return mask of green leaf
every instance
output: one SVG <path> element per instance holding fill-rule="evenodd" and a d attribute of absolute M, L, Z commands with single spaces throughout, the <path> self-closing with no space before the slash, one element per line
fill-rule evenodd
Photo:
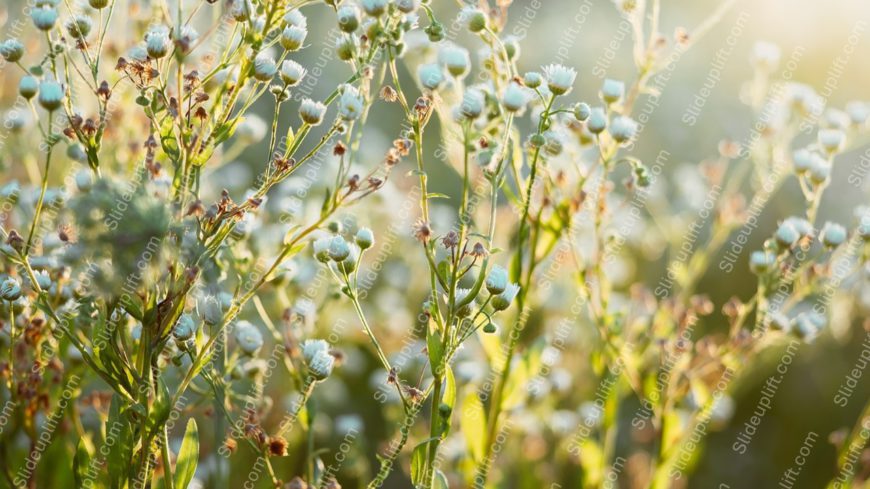
<path fill-rule="evenodd" d="M 486 417 L 483 406 L 476 392 L 473 391 L 464 398 L 462 405 L 461 420 L 461 430 L 465 438 L 470 453 L 473 459 L 477 462 L 483 461 L 486 445 Z"/>
<path fill-rule="evenodd" d="M 427 348 L 431 366 L 433 372 L 439 372 L 442 367 L 443 353 L 442 341 L 440 333 L 436 329 L 431 329 L 427 337 Z"/>
<path fill-rule="evenodd" d="M 425 477 L 426 466 L 427 448 L 430 441 L 424 441 L 417 445 L 414 449 L 412 454 L 410 467 L 412 483 L 416 487 L 423 484 Z"/>
<path fill-rule="evenodd" d="M 447 199 L 451 198 L 447 195 L 442 193 L 427 193 L 427 199 Z"/>
<path fill-rule="evenodd" d="M 456 384 L 454 376 L 452 372 L 452 368 L 448 366 L 445 370 L 445 385 L 443 398 L 441 403 L 447 404 L 452 410 L 455 406 L 456 394 Z"/>
<path fill-rule="evenodd" d="M 177 489 L 186 489 L 192 480 L 195 473 L 198 461 L 199 449 L 198 431 L 195 419 L 191 418 L 188 422 L 178 456 L 175 469 L 174 478 L 174 487 Z"/>
<path fill-rule="evenodd" d="M 75 483 L 75 487 L 83 487 L 85 478 L 86 478 L 93 451 L 94 450 L 89 437 L 86 436 L 79 439 L 73 463 L 73 468 Z"/>

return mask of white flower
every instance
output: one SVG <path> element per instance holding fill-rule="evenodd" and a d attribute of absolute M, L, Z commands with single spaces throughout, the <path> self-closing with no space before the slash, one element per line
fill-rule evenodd
<path fill-rule="evenodd" d="M 463 93 L 463 98 L 459 108 L 461 115 L 470 119 L 476 119 L 482 112 L 485 105 L 485 96 L 481 90 L 474 88 L 470 88 Z"/>
<path fill-rule="evenodd" d="M 367 249 L 372 247 L 375 239 L 372 230 L 367 228 L 360 228 L 356 234 L 355 239 L 356 244 L 363 250 Z"/>
<path fill-rule="evenodd" d="M 8 301 L 14 301 L 21 297 L 21 287 L 18 281 L 11 277 L 7 277 L 0 285 L 0 297 Z"/>
<path fill-rule="evenodd" d="M 314 356 L 308 364 L 309 373 L 316 379 L 321 381 L 326 379 L 331 374 L 334 367 L 335 358 L 327 352 L 320 352 Z"/>
<path fill-rule="evenodd" d="M 300 118 L 306 123 L 313 126 L 319 125 L 322 121 L 326 111 L 326 106 L 320 102 L 316 102 L 306 97 L 302 102 L 299 109 Z"/>
<path fill-rule="evenodd" d="M 818 132 L 818 140 L 821 146 L 829 153 L 835 153 L 841 150 L 845 143 L 845 133 L 838 129 L 823 129 Z"/>
<path fill-rule="evenodd" d="M 289 86 L 294 86 L 300 82 L 307 72 L 305 68 L 297 62 L 292 60 L 286 60 L 281 63 L 280 75 L 283 82 Z"/>
<path fill-rule="evenodd" d="M 848 234 L 846 228 L 839 224 L 831 222 L 826 222 L 821 231 L 820 238 L 821 242 L 826 246 L 830 248 L 836 247 L 842 244 L 846 241 Z"/>
<path fill-rule="evenodd" d="M 41 270 L 34 273 L 37 283 L 40 289 L 45 290 L 49 289 L 52 283 L 51 277 L 48 272 L 44 270 Z"/>
<path fill-rule="evenodd" d="M 183 342 L 193 337 L 196 331 L 196 325 L 193 319 L 190 315 L 185 313 L 181 315 L 173 328 L 173 335 L 175 339 Z"/>
<path fill-rule="evenodd" d="M 278 69 L 275 60 L 270 56 L 264 53 L 260 53 L 254 60 L 254 78 L 260 81 L 269 81 L 274 77 Z"/>
<path fill-rule="evenodd" d="M 589 131 L 595 134 L 599 134 L 605 130 L 608 122 L 607 115 L 604 109 L 600 107 L 595 107 L 590 110 L 588 119 L 586 120 L 586 124 Z"/>
<path fill-rule="evenodd" d="M 451 75 L 457 78 L 462 78 L 467 74 L 470 68 L 470 58 L 468 50 L 451 43 L 447 43 L 439 50 L 438 57 L 439 61 L 447 70 Z"/>
<path fill-rule="evenodd" d="M 491 304 L 496 311 L 500 311 L 508 308 L 515 298 L 520 290 L 520 285 L 513 283 L 509 283 L 501 293 L 492 297 Z"/>
<path fill-rule="evenodd" d="M 306 363 L 310 363 L 317 354 L 328 352 L 330 347 L 327 341 L 320 339 L 311 339 L 301 342 L 301 347 L 303 358 Z"/>
<path fill-rule="evenodd" d="M 307 19 L 297 8 L 286 13 L 283 19 L 287 24 L 298 27 L 307 28 Z"/>
<path fill-rule="evenodd" d="M 846 106 L 845 109 L 852 123 L 858 125 L 864 125 L 870 115 L 870 105 L 861 101 L 849 101 Z"/>
<path fill-rule="evenodd" d="M 609 131 L 612 137 L 618 142 L 623 143 L 631 140 L 636 134 L 638 126 L 637 122 L 630 118 L 625 116 L 616 116 L 612 122 Z"/>
<path fill-rule="evenodd" d="M 351 251 L 350 247 L 344 238 L 340 236 L 333 236 L 330 241 L 328 250 L 328 254 L 331 259 L 337 262 L 342 261 L 350 255 Z"/>
<path fill-rule="evenodd" d="M 284 49 L 290 51 L 294 51 L 301 48 L 307 36 L 307 28 L 304 26 L 299 26 L 290 24 L 282 32 L 280 42 Z"/>
<path fill-rule="evenodd" d="M 235 329 L 235 337 L 236 341 L 243 352 L 248 355 L 254 355 L 263 346 L 264 342 L 262 335 L 258 328 L 251 323 L 243 320 L 238 322 Z"/>
<path fill-rule="evenodd" d="M 445 80 L 444 74 L 439 64 L 424 64 L 420 65 L 417 71 L 418 77 L 422 86 L 427 89 L 432 90 L 438 89 Z"/>
<path fill-rule="evenodd" d="M 543 82 L 543 78 L 541 74 L 537 72 L 528 72 L 524 74 L 523 81 L 524 85 L 532 89 L 538 88 Z"/>
<path fill-rule="evenodd" d="M 351 85 L 344 85 L 342 93 L 338 103 L 338 109 L 340 116 L 344 119 L 349 121 L 358 119 L 362 114 L 364 106 L 364 99 L 357 88 Z"/>
<path fill-rule="evenodd" d="M 329 352 L 329 344 L 324 340 L 305 340 L 301 345 L 303 358 L 308 368 L 310 374 L 317 380 L 324 380 L 330 375 L 334 367 L 335 358 Z"/>
<path fill-rule="evenodd" d="M 508 284 L 508 273 L 506 269 L 496 264 L 490 271 L 486 279 L 485 286 L 486 284 L 487 289 L 491 294 L 496 295 L 502 293 L 506 288 Z"/>
<path fill-rule="evenodd" d="M 148 32 L 145 37 L 146 49 L 148 56 L 154 59 L 162 58 L 168 54 L 171 43 L 169 37 L 168 30 L 164 27 L 157 27 Z"/>
<path fill-rule="evenodd" d="M 508 112 L 516 112 L 524 109 L 529 102 L 531 96 L 528 89 L 516 82 L 510 82 L 505 90 L 501 100 L 504 107 Z"/>
<path fill-rule="evenodd" d="M 625 92 L 625 84 L 621 81 L 610 79 L 605 79 L 601 89 L 601 96 L 604 101 L 610 104 L 620 101 L 623 97 Z"/>
<path fill-rule="evenodd" d="M 486 13 L 481 10 L 481 9 L 470 6 L 465 6 L 460 13 L 460 18 L 466 25 L 469 31 L 476 33 L 485 29 L 487 25 L 487 18 Z"/>
<path fill-rule="evenodd" d="M 543 68 L 545 77 L 549 88 L 552 93 L 556 95 L 561 95 L 566 94 L 571 91 L 577 75 L 576 70 L 559 64 L 552 64 Z"/>
<path fill-rule="evenodd" d="M 268 130 L 267 123 L 261 118 L 254 114 L 249 114 L 238 125 L 235 133 L 237 137 L 246 142 L 250 142 L 251 143 L 261 141 L 266 135 Z"/>

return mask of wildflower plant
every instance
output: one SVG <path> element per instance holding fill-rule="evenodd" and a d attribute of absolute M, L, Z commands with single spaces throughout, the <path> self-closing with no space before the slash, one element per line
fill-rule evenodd
<path fill-rule="evenodd" d="M 695 29 L 668 40 L 660 33 L 660 2 L 616 2 L 632 27 L 633 76 L 590 81 L 562 61 L 529 67 L 508 28 L 510 2 L 459 2 L 459 8 L 420 0 L 243 0 L 142 4 L 108 0 L 79 3 L 40 0 L 31 7 L 28 35 L 0 43 L 20 103 L 32 120 L 9 120 L 20 143 L 2 150 L 27 168 L 10 170 L 3 197 L 0 296 L 3 389 L 0 464 L 6 482 L 15 487 L 63 486 L 38 460 L 59 459 L 76 487 L 254 487 L 339 487 L 339 479 L 368 487 L 511 487 L 523 417 L 557 420 L 566 409 L 582 417 L 546 441 L 546 452 L 582 487 L 605 487 L 630 438 L 637 487 L 671 487 L 691 468 L 708 423 L 726 423 L 733 412 L 732 384 L 771 351 L 833 337 L 832 299 L 844 307 L 849 331 L 864 310 L 858 295 L 869 286 L 870 212 L 860 209 L 852 223 L 821 219 L 820 210 L 839 158 L 866 138 L 870 107 L 859 101 L 834 110 L 810 87 L 774 77 L 781 53 L 774 44 L 758 44 L 744 99 L 766 126 L 749 145 L 723 141 L 716 156 L 691 171 L 711 200 L 712 217 L 682 260 L 682 231 L 661 238 L 668 284 L 619 281 L 611 265 L 641 254 L 621 233 L 639 216 L 664 224 L 681 209 L 654 193 L 668 176 L 635 153 L 648 121 L 636 108 L 646 97 L 658 97 L 658 77 L 725 15 L 733 2 L 725 2 Z M 371 450 L 356 449 L 356 477 L 328 465 L 332 416 L 364 405 L 378 414 L 361 426 Z M 779 218 L 757 249 L 734 253 L 731 245 L 780 188 L 794 183 L 801 203 Z M 719 271 L 750 270 L 756 282 L 718 304 L 702 288 L 717 259 Z M 860 422 L 839 446 L 833 477 L 857 477 L 846 467 L 853 447 L 866 442 Z M 552 367 L 572 348 L 583 360 L 563 393 Z M 571 311 L 570 330 L 585 344 L 555 344 L 554 310 Z M 343 74 L 312 64 L 306 50 L 325 41 Z M 384 130 L 389 147 L 379 149 L 370 127 L 387 111 L 398 116 Z M 402 197 L 412 201 L 412 221 L 395 233 L 392 225 Z M 400 356 L 396 335 L 417 339 L 411 361 Z M 454 192 L 432 192 L 444 170 L 456 177 Z M 526 475 L 522 488 L 559 482 L 540 474 Z M 632 201 L 653 202 L 629 217 L 621 210 Z M 370 369 L 377 394 L 358 394 Z M 594 404 L 580 387 L 599 386 Z M 388 267 L 400 278 L 377 276 Z"/>

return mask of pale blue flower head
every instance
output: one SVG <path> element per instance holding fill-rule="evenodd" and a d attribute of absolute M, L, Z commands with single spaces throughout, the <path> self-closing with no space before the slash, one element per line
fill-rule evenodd
<path fill-rule="evenodd" d="M 529 90 L 515 82 L 508 83 L 508 85 L 503 94 L 502 102 L 506 110 L 510 112 L 517 112 L 525 108 L 530 98 Z"/>
<path fill-rule="evenodd" d="M 351 85 L 344 85 L 342 88 L 342 92 L 338 104 L 338 111 L 340 116 L 345 120 L 349 121 L 358 119 L 362 114 L 364 107 L 364 98 L 357 88 Z"/>
<path fill-rule="evenodd" d="M 462 78 L 469 72 L 470 66 L 470 56 L 468 50 L 452 43 L 447 43 L 439 50 L 438 57 L 439 63 L 441 63 L 451 75 L 457 78 Z"/>
<path fill-rule="evenodd" d="M 249 355 L 255 355 L 263 345 L 264 341 L 262 334 L 256 326 L 249 322 L 244 320 L 238 322 L 235 328 L 235 338 L 238 345 L 244 354 Z"/>
<path fill-rule="evenodd" d="M 316 102 L 306 97 L 302 102 L 299 109 L 300 118 L 306 123 L 313 126 L 319 125 L 322 121 L 326 112 L 326 106 L 320 102 Z"/>
<path fill-rule="evenodd" d="M 569 93 L 573 87 L 577 74 L 575 69 L 559 64 L 552 64 L 543 68 L 544 74 L 549 88 L 552 93 L 556 95 L 563 95 Z"/>
<path fill-rule="evenodd" d="M 501 293 L 506 289 L 509 282 L 508 273 L 506 269 L 496 264 L 489 272 L 485 284 L 487 289 L 491 294 L 496 295 Z"/>
<path fill-rule="evenodd" d="M 506 287 L 500 294 L 492 296 L 491 303 L 493 307 L 496 311 L 499 311 L 507 309 L 516 297 L 520 290 L 520 285 L 513 283 L 509 283 Z"/>
<path fill-rule="evenodd" d="M 284 60 L 281 65 L 280 74 L 282 81 L 288 86 L 294 86 L 300 82 L 307 72 L 303 66 L 294 60 Z"/>
<path fill-rule="evenodd" d="M 435 90 L 439 88 L 445 80 L 444 74 L 440 66 L 437 64 L 431 63 L 433 64 L 424 64 L 420 65 L 417 71 L 418 77 L 422 86 L 427 89 L 431 90 Z"/>

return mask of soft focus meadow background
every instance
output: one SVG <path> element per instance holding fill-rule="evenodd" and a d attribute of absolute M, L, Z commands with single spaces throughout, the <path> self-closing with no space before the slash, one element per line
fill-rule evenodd
<path fill-rule="evenodd" d="M 754 120 L 741 99 L 744 84 L 753 77 L 749 54 L 760 39 L 780 45 L 785 61 L 797 49 L 800 55 L 792 77 L 815 87 L 831 106 L 841 107 L 850 100 L 870 99 L 870 3 L 864 1 L 742 0 L 678 62 L 636 146 L 634 155 L 649 163 L 663 150 L 670 152 L 664 175 L 655 184 L 651 201 L 683 205 L 684 213 L 672 214 L 660 225 L 677 233 L 695 219 L 704 196 L 692 167 L 717 154 L 721 140 L 745 141 Z M 793 461 L 810 430 L 819 435 L 796 487 L 820 487 L 833 473 L 835 448 L 828 441 L 829 433 L 852 425 L 870 392 L 870 383 L 864 377 L 846 408 L 836 407 L 831 399 L 861 352 L 861 337 L 825 334 L 815 343 L 801 347 L 746 454 L 738 455 L 730 447 L 757 405 L 760 388 L 779 360 L 776 355 L 731 387 L 735 405 L 731 421 L 709 427 L 712 432 L 689 487 L 773 487 Z M 337 476 L 345 487 L 354 487 L 370 479 L 375 454 L 394 436 L 395 414 L 382 407 L 382 398 L 393 394 L 382 387 L 375 358 L 349 306 L 327 301 L 331 289 L 308 263 L 288 272 L 286 294 L 280 301 L 263 305 L 277 316 L 284 307 L 295 307 L 322 331 L 321 337 L 337 333 L 346 356 L 343 367 L 318 390 L 316 419 L 318 446 L 330 449 L 323 455 L 328 465 L 338 453 L 346 457 Z M 516 0 L 512 7 L 508 30 L 522 39 L 521 73 L 555 61 L 578 68 L 579 75 L 572 99 L 594 99 L 604 77 L 632 81 L 631 35 L 611 0 Z M 414 275 L 421 269 L 420 253 L 402 251 L 413 248 L 409 229 L 416 215 L 417 197 L 407 195 L 415 180 L 401 166 L 388 187 L 352 216 L 361 225 L 372 227 L 380 240 L 393 239 L 382 251 L 383 270 L 371 277 L 366 304 L 386 347 L 409 372 L 423 369 L 422 342 L 410 332 L 417 313 L 405 305 L 422 302 L 425 291 Z M 515 426 L 502 456 L 513 463 L 499 467 L 505 487 L 537 487 L 538 481 L 554 481 L 571 488 L 576 467 L 562 443 L 579 423 L 580 406 L 592 398 L 596 386 L 580 383 L 589 373 L 587 344 L 596 334 L 591 324 L 575 323 L 566 349 L 548 383 L 562 394 L 515 416 Z M 870 176 L 853 185 L 848 177 L 858 171 L 870 172 L 870 146 L 840 156 L 820 211 L 821 220 L 850 221 L 854 207 L 870 202 Z M 662 278 L 667 261 L 660 229 L 647 224 L 634 230 L 622 257 L 609 272 L 616 284 L 641 280 L 652 286 Z M 755 233 L 733 273 L 726 274 L 712 266 L 699 287 L 719 307 L 736 293 L 746 300 L 755 290 L 755 278 L 745 265 L 749 249 L 759 248 L 766 233 Z M 240 143 L 234 162 L 213 175 L 219 183 L 206 190 L 215 196 L 222 186 L 239 195 L 249 188 L 266 155 L 262 145 Z M 575 293 L 569 283 L 558 278 L 544 295 L 544 308 L 531 317 L 525 338 L 548 334 L 566 316 Z M 379 160 L 396 134 L 401 119 L 397 107 L 382 104 L 375 106 L 361 151 L 374 161 Z M 695 26 L 720 4 L 716 1 L 670 0 L 663 2 L 663 34 Z M 759 230 L 773 229 L 777 221 L 801 208 L 803 200 L 795 182 L 787 183 L 759 218 Z M 322 66 L 322 79 L 346 77 L 346 67 L 333 58 L 321 35 L 311 35 L 312 45 L 301 53 L 301 64 Z M 29 177 L 9 140 L 0 153 L 1 183 Z M 458 197 L 460 177 L 447 166 L 430 170 L 431 191 Z M 269 205 L 291 207 L 306 183 L 304 174 L 288 181 Z M 19 74 L 7 65 L 0 72 L 0 110 L 14 100 Z M 22 2 L 5 0 L 0 7 L 0 34 L 20 18 Z M 474 379 L 487 372 L 474 354 L 460 359 L 456 375 Z M 309 13 L 309 29 L 315 34 L 332 28 L 333 17 L 320 16 Z M 335 84 L 307 84 L 300 89 L 315 98 L 324 97 Z M 445 0 L 435 0 L 433 6 L 447 24 L 456 5 Z M 122 40 L 125 23 L 148 23 L 133 11 L 115 20 Z M 286 402 L 280 378 L 271 378 L 269 390 L 275 403 Z M 401 471 L 390 478 L 391 487 L 410 486 Z M 244 465 L 245 450 L 240 450 L 232 464 Z M 221 440 L 202 439 L 203 445 L 212 447 Z M 265 234 L 254 239 L 265 242 L 277 236 Z M 435 219 L 449 212 L 435 207 Z M 267 101 L 259 109 L 267 120 Z M 633 440 L 622 439 L 619 446 L 628 447 Z M 309 303 L 324 304 L 314 313 Z M 309 195 L 320 196 L 316 184 Z M 449 441 L 444 456 L 452 457 Z"/>

